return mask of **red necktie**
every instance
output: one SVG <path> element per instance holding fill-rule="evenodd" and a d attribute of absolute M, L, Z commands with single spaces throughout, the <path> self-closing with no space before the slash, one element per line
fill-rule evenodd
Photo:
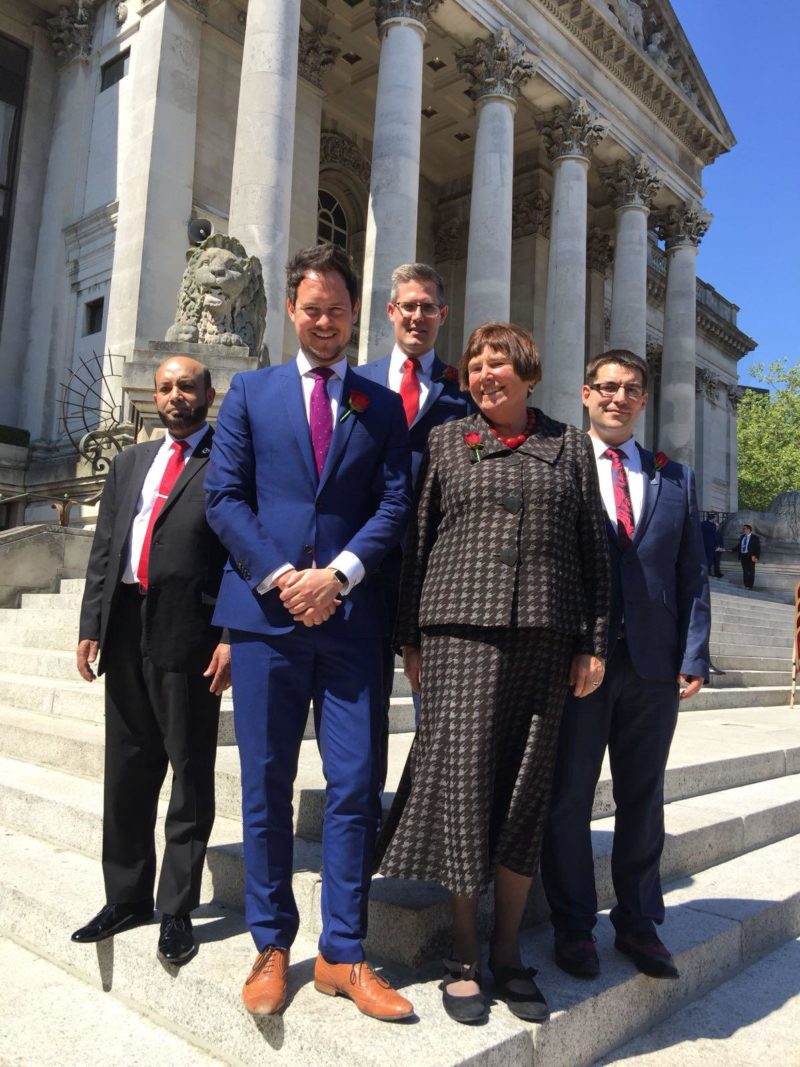
<path fill-rule="evenodd" d="M 314 384 L 312 390 L 309 407 L 309 425 L 312 445 L 318 477 L 320 477 L 325 464 L 333 433 L 332 415 L 329 396 L 327 390 L 327 383 L 334 373 L 331 368 L 316 368 L 310 372 L 310 376 L 314 378 Z"/>
<path fill-rule="evenodd" d="M 145 590 L 148 586 L 148 575 L 149 557 L 154 527 L 160 513 L 169 495 L 184 467 L 184 453 L 189 448 L 187 441 L 174 441 L 171 447 L 171 453 L 159 485 L 158 492 L 152 508 L 140 555 L 137 571 L 137 578 L 140 584 Z"/>
<path fill-rule="evenodd" d="M 634 531 L 634 518 L 627 474 L 622 459 L 623 453 L 622 449 L 609 447 L 602 454 L 603 458 L 610 458 L 612 462 L 612 479 L 617 522 L 617 532 L 620 547 L 624 549 L 631 543 Z"/>
<path fill-rule="evenodd" d="M 407 358 L 403 364 L 403 374 L 400 386 L 400 394 L 405 412 L 408 426 L 411 426 L 419 411 L 420 384 L 417 375 L 419 364 L 418 360 L 413 358 Z"/>

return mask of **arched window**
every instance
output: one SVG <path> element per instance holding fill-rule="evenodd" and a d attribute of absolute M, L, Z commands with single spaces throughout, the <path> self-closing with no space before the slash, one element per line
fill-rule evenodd
<path fill-rule="evenodd" d="M 318 193 L 318 226 L 317 237 L 318 243 L 331 242 L 338 245 L 346 251 L 348 242 L 348 231 L 347 220 L 344 210 L 336 197 L 321 188 Z"/>

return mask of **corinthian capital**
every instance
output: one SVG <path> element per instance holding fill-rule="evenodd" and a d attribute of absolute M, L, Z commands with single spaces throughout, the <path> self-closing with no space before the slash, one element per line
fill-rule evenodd
<path fill-rule="evenodd" d="M 547 152 L 551 160 L 570 155 L 579 155 L 589 159 L 595 148 L 606 135 L 608 130 L 608 123 L 597 113 L 592 111 L 584 98 L 578 97 L 568 110 L 559 106 L 555 108 L 549 120 L 542 125 L 542 132 Z"/>
<path fill-rule="evenodd" d="M 471 81 L 470 95 L 475 100 L 488 96 L 502 96 L 516 102 L 521 87 L 536 71 L 536 63 L 526 52 L 523 46 L 516 42 L 507 28 L 503 27 L 488 39 L 476 38 L 473 45 L 458 50 L 455 56 L 459 70 Z"/>
<path fill-rule="evenodd" d="M 46 20 L 52 46 L 57 56 L 67 61 L 77 58 L 86 59 L 90 56 L 95 14 L 94 7 L 94 0 L 70 0 L 69 4 L 59 7 L 58 14 Z"/>
<path fill-rule="evenodd" d="M 657 235 L 665 240 L 667 250 L 683 245 L 698 246 L 711 223 L 713 216 L 696 201 L 692 201 L 676 206 L 671 206 L 660 215 L 656 225 Z"/>
<path fill-rule="evenodd" d="M 370 0 L 370 4 L 375 8 L 375 14 L 376 24 L 379 31 L 388 20 L 400 18 L 416 20 L 426 29 L 434 11 L 440 6 L 442 0 Z"/>
<path fill-rule="evenodd" d="M 605 274 L 613 258 L 613 246 L 610 235 L 606 234 L 594 228 L 587 235 L 587 269 L 593 271 Z"/>
<path fill-rule="evenodd" d="M 605 181 L 615 208 L 630 205 L 635 205 L 649 208 L 655 195 L 661 187 L 662 181 L 656 170 L 647 157 L 642 153 L 635 160 L 621 161 L 605 175 Z"/>
<path fill-rule="evenodd" d="M 305 31 L 301 26 L 299 36 L 298 59 L 298 75 L 321 89 L 322 75 L 333 63 L 342 50 L 333 43 L 340 39 L 334 35 L 326 35 L 321 27 L 316 27 L 309 31 Z"/>

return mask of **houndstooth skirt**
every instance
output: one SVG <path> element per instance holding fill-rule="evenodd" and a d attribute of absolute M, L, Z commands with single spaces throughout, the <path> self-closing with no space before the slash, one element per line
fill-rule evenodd
<path fill-rule="evenodd" d="M 537 869 L 551 786 L 561 714 L 566 695 L 574 637 L 545 629 L 450 627 L 431 628 L 422 638 L 422 689 L 419 727 L 393 804 L 377 843 L 377 863 L 382 873 L 394 877 L 437 881 L 458 895 L 478 894 L 491 881 L 497 864 L 530 877 Z"/>

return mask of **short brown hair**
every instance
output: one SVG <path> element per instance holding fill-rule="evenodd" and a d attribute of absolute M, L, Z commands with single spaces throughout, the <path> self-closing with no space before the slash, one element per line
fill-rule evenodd
<path fill-rule="evenodd" d="M 600 354 L 589 361 L 585 369 L 585 384 L 590 385 L 594 383 L 601 368 L 609 364 L 616 364 L 633 371 L 639 371 L 643 392 L 647 392 L 648 384 L 648 369 L 646 361 L 631 351 L 623 349 L 612 349 Z"/>
<path fill-rule="evenodd" d="M 286 269 L 287 285 L 287 298 L 293 308 L 296 303 L 298 286 L 308 271 L 319 273 L 339 273 L 345 284 L 353 308 L 358 298 L 359 279 L 353 261 L 346 251 L 334 243 L 326 242 L 303 249 L 297 252 L 287 265 Z"/>
<path fill-rule="evenodd" d="M 535 386 L 541 379 L 541 357 L 533 338 L 526 330 L 514 324 L 499 322 L 489 322 L 477 327 L 470 336 L 460 362 L 459 371 L 460 381 L 463 388 L 468 388 L 469 381 L 468 366 L 471 360 L 477 356 L 487 347 L 504 354 L 510 359 L 514 371 L 521 380 L 529 381 Z"/>
<path fill-rule="evenodd" d="M 433 267 L 423 263 L 412 263 L 399 265 L 392 273 L 390 299 L 392 303 L 396 301 L 400 284 L 413 281 L 434 284 L 437 291 L 437 298 L 441 306 L 446 304 L 444 284 L 442 277 Z"/>

